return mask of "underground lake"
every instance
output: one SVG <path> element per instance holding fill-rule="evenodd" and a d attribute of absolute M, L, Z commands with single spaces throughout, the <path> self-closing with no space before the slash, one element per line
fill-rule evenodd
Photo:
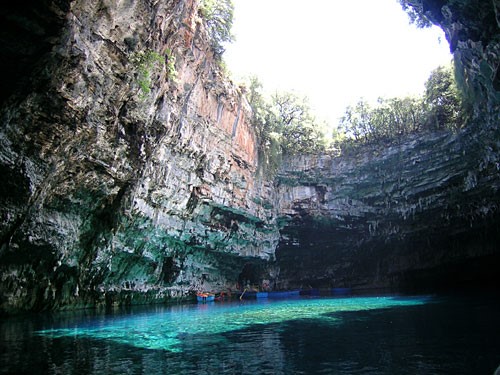
<path fill-rule="evenodd" d="M 500 0 L 360 0 L 346 1 L 252 0 L 23 0 L 0 7 L 0 177 L 0 374 L 197 374 L 475 374 L 500 375 Z"/>
<path fill-rule="evenodd" d="M 492 374 L 500 363 L 500 344 L 498 340 L 500 308 L 499 300 L 490 296 L 434 296 L 300 297 L 276 300 L 249 300 L 167 306 L 140 307 L 99 313 L 93 310 L 87 310 L 19 316 L 3 319 L 0 325 L 0 373 L 7 374 L 313 374 Z"/>

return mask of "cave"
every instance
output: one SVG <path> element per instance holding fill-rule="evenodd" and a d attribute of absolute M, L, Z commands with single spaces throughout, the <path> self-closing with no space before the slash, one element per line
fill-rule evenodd
<path fill-rule="evenodd" d="M 493 373 L 498 365 L 499 302 L 500 234 L 500 7 L 496 1 L 466 0 L 422 0 L 401 2 L 443 29 L 454 57 L 455 77 L 468 112 L 463 127 L 402 134 L 394 142 L 385 139 L 343 152 L 332 151 L 283 153 L 276 158 L 263 152 L 277 140 L 255 125 L 256 117 L 248 88 L 234 83 L 223 70 L 220 33 L 229 23 L 214 22 L 211 6 L 231 3 L 191 0 L 145 1 L 28 0 L 11 3 L 0 10 L 0 67 L 4 76 L 0 94 L 0 171 L 4 179 L 0 188 L 0 372 L 11 373 L 101 373 L 119 372 L 136 373 Z M 243 294 L 247 286 L 260 292 Z"/>
<path fill-rule="evenodd" d="M 498 6 L 477 2 L 422 1 L 426 17 L 445 31 L 471 112 L 468 126 L 456 132 L 435 131 L 402 137 L 398 142 L 365 147 L 352 154 L 285 155 L 272 178 L 263 174 L 251 111 L 243 91 L 223 79 L 216 53 L 210 52 L 209 33 L 200 26 L 195 2 L 161 4 L 103 1 L 89 6 L 80 1 L 46 1 L 13 3 L 0 11 L 4 83 L 0 97 L 2 104 L 2 149 L 0 169 L 7 179 L 1 188 L 1 309 L 2 313 L 99 305 L 106 302 L 105 291 L 127 295 L 126 300 L 157 302 L 192 298 L 196 289 L 222 290 L 246 283 L 257 284 L 266 278 L 277 289 L 304 287 L 434 291 L 432 289 L 499 288 L 493 271 L 500 260 L 497 248 L 500 199 L 498 112 Z M 168 55 L 175 66 L 149 66 L 146 73 L 140 62 L 152 49 Z M 146 96 L 138 80 L 143 73 L 151 83 Z M 66 286 L 61 279 L 68 269 L 73 270 Z"/>

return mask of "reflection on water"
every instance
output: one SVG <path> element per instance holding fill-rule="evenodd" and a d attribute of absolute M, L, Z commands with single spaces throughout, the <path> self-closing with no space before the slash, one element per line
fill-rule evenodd
<path fill-rule="evenodd" d="M 9 319 L 0 324 L 0 373 L 103 374 L 357 374 L 429 374 L 440 373 L 469 374 L 492 373 L 500 361 L 500 345 L 496 336 L 499 331 L 499 303 L 460 299 L 371 297 L 367 298 L 324 298 L 245 302 L 217 303 L 136 310 L 126 313 L 110 315 L 98 315 L 88 311 L 70 314 L 57 314 L 35 318 Z"/>

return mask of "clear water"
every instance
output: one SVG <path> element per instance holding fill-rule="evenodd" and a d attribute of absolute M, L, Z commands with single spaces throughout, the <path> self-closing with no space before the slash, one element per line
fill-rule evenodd
<path fill-rule="evenodd" d="M 500 362 L 500 304 L 495 298 L 475 297 L 353 297 L 349 298 L 305 298 L 217 303 L 135 309 L 113 314 L 99 314 L 87 311 L 5 319 L 0 323 L 0 373 L 25 374 L 313 374 L 492 374 Z"/>

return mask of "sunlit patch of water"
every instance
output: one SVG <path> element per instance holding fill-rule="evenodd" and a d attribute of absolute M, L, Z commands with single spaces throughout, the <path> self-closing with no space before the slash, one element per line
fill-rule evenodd
<path fill-rule="evenodd" d="M 341 317 L 337 314 L 344 312 L 391 308 L 423 304 L 429 302 L 429 298 L 423 297 L 402 298 L 398 297 L 355 297 L 351 298 L 322 298 L 248 302 L 217 303 L 192 305 L 175 308 L 167 308 L 153 312 L 134 314 L 112 318 L 97 319 L 84 324 L 76 324 L 70 327 L 55 327 L 36 332 L 36 334 L 53 338 L 68 337 L 107 340 L 140 348 L 165 350 L 171 352 L 182 352 L 182 346 L 189 342 L 216 343 L 224 339 L 223 333 L 243 330 L 256 325 L 265 325 L 297 320 L 306 320 L 319 319 L 324 324 L 342 324 Z"/>

